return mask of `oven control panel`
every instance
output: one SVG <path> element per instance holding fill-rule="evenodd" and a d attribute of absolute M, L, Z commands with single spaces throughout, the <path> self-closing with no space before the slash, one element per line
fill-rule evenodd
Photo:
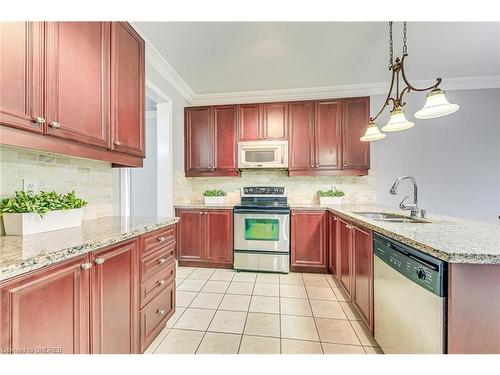
<path fill-rule="evenodd" d="M 243 187 L 242 190 L 242 195 L 284 195 L 285 191 L 285 187 Z"/>

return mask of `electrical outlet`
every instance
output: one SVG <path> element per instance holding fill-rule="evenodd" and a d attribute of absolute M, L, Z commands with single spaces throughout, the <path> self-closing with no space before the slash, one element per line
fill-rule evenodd
<path fill-rule="evenodd" d="M 333 185 L 322 185 L 321 189 L 322 191 L 326 191 L 333 190 Z"/>
<path fill-rule="evenodd" d="M 23 190 L 27 191 L 31 191 L 35 193 L 39 192 L 38 191 L 38 184 L 36 180 L 32 179 L 23 179 Z"/>

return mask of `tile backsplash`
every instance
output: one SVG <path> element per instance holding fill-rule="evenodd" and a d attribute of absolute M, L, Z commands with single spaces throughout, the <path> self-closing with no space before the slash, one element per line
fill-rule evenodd
<path fill-rule="evenodd" d="M 84 220 L 113 215 L 112 198 L 112 169 L 110 163 L 60 155 L 12 147 L 0 146 L 0 198 L 12 196 L 16 190 L 23 190 L 23 179 L 28 179 L 36 181 L 39 190 L 50 191 L 54 190 L 58 192 L 63 193 L 73 190 L 89 203 L 84 210 Z"/>
<path fill-rule="evenodd" d="M 193 177 L 185 178 L 183 172 L 175 171 L 174 176 L 174 204 L 180 205 L 185 204 L 199 204 L 203 202 L 202 194 L 205 190 L 217 188 L 227 192 L 226 203 L 230 205 L 239 203 L 240 197 L 240 188 L 246 186 L 286 186 L 290 204 L 304 204 L 319 203 L 317 196 L 317 191 L 327 187 L 333 186 L 346 192 L 344 202 L 349 204 L 358 203 L 362 204 L 375 202 L 375 179 L 374 175 L 362 176 L 334 176 L 302 177 L 288 177 L 287 171 L 243 171 L 241 177 Z"/>

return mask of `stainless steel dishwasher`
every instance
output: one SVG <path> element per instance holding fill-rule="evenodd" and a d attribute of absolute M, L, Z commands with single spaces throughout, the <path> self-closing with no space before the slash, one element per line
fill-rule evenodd
<path fill-rule="evenodd" d="M 374 328 L 375 338 L 384 352 L 388 354 L 423 354 L 446 353 L 446 278 L 447 264 L 442 261 L 375 232 L 374 237 Z"/>

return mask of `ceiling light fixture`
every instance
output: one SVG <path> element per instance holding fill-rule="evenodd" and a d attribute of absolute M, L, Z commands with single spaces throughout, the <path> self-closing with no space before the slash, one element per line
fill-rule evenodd
<path fill-rule="evenodd" d="M 379 131 L 375 121 L 388 105 L 392 103 L 389 122 L 381 130 L 385 132 L 390 132 L 408 129 L 416 125 L 412 122 L 407 120 L 404 113 L 403 108 L 406 104 L 403 100 L 403 95 L 412 91 L 425 91 L 432 90 L 428 93 L 426 102 L 423 108 L 415 113 L 415 117 L 421 119 L 429 119 L 444 116 L 456 112 L 460 107 L 456 104 L 450 104 L 445 97 L 445 92 L 438 87 L 442 80 L 441 78 L 437 78 L 435 84 L 429 87 L 423 88 L 416 88 L 410 84 L 405 74 L 404 65 L 405 58 L 408 56 L 407 51 L 407 31 L 406 22 L 403 23 L 403 52 L 401 60 L 399 57 L 393 60 L 393 40 L 392 36 L 393 22 L 389 22 L 389 47 L 390 55 L 389 70 L 392 71 L 392 77 L 388 95 L 382 107 L 375 117 L 370 118 L 370 123 L 367 128 L 366 133 L 359 139 L 362 141 L 372 141 L 381 139 L 386 136 Z M 400 92 L 399 84 L 400 82 L 400 75 L 406 85 Z M 395 96 L 392 98 L 392 92 L 395 87 Z"/>

